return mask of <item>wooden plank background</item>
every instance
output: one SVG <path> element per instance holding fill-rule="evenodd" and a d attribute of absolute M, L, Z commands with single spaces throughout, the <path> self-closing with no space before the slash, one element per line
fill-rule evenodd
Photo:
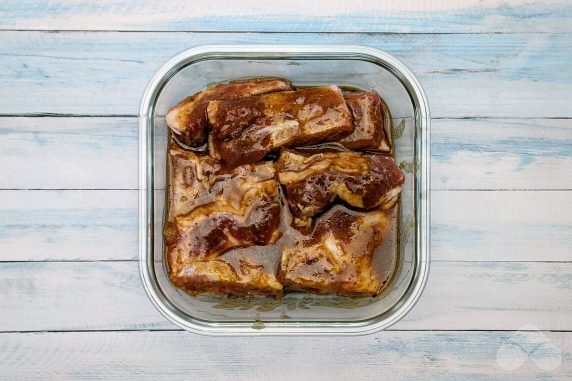
<path fill-rule="evenodd" d="M 35 1 L 4 0 L 2 7 L 4 17 L 0 25 L 5 30 L 59 30 L 190 31 L 295 32 L 382 32 L 401 33 L 434 32 L 444 33 L 545 32 L 572 32 L 569 18 L 572 14 L 572 8 L 568 2 L 557 0 L 534 1 L 528 0 L 467 0 L 457 3 L 444 0 L 412 0 L 407 2 L 366 0 L 348 2 L 323 0 L 312 1 L 296 0 L 269 5 L 264 0 L 244 0 L 240 2 L 231 2 L 223 0 L 196 0 L 192 2 L 177 0 L 166 0 L 158 4 L 153 0 L 101 1 L 40 0 Z"/>
<path fill-rule="evenodd" d="M 572 4 L 567 1 L 490 0 L 446 1 L 294 1 L 272 4 L 258 0 L 139 1 L 5 0 L 0 5 L 0 307 L 0 380 L 89 379 L 301 379 L 454 379 L 463 380 L 572 379 L 572 366 Z M 432 112 L 431 273 L 425 293 L 410 314 L 387 331 L 367 336 L 336 338 L 279 337 L 245 338 L 204 337 L 179 331 L 153 308 L 142 290 L 137 268 L 137 139 L 137 107 L 144 88 L 157 69 L 173 55 L 189 47 L 209 43 L 278 43 L 361 44 L 380 48 L 400 58 L 416 73 L 427 92 Z"/>

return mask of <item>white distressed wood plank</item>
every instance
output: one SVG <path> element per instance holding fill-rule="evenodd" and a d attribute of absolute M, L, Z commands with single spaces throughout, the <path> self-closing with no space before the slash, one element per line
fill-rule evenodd
<path fill-rule="evenodd" d="M 403 60 L 419 77 L 426 90 L 433 117 L 511 117 L 515 118 L 544 117 L 572 117 L 567 96 L 572 92 L 572 69 L 567 63 L 572 61 L 572 39 L 569 34 L 520 34 L 448 35 L 310 34 L 175 33 L 90 33 L 0 32 L 0 54 L 4 68 L 0 74 L 0 114 L 37 114 L 48 113 L 86 115 L 136 115 L 140 98 L 146 85 L 158 68 L 175 54 L 187 48 L 206 43 L 258 43 L 363 44 L 383 49 Z"/>
<path fill-rule="evenodd" d="M 431 210 L 432 260 L 485 261 L 572 261 L 570 246 L 572 239 L 572 191 L 533 192 L 529 191 L 508 192 L 504 191 L 433 191 Z M 138 227 L 137 190 L 102 191 L 0 191 L 0 261 L 115 260 L 130 260 L 138 258 L 137 231 Z"/>
<path fill-rule="evenodd" d="M 0 188 L 11 189 L 17 188 L 30 189 L 46 188 L 59 189 L 138 189 L 138 129 L 137 118 L 48 118 L 0 118 L 0 160 L 3 164 L 0 168 Z"/>
<path fill-rule="evenodd" d="M 3 310 L 0 319 L 0 331 L 45 330 L 110 330 L 163 328 L 172 329 L 173 325 L 166 321 L 155 309 L 146 296 L 139 278 L 138 264 L 135 260 L 125 262 L 68 262 L 4 263 L 0 264 L 0 282 L 1 286 L 0 297 Z"/>
<path fill-rule="evenodd" d="M 428 1 L 418 0 L 408 2 L 364 0 L 350 2 L 319 0 L 311 2 L 296 0 L 272 4 L 258 0 L 231 2 L 227 0 L 196 0 L 191 3 L 181 0 L 167 0 L 158 4 L 150 0 L 124 1 L 120 4 L 110 1 L 86 2 L 82 1 L 48 0 L 29 2 L 14 0 L 4 0 L 0 9 L 4 16 L 0 22 L 1 29 L 144 30 L 201 31 L 261 31 L 284 32 L 292 31 L 349 32 L 516 32 L 572 31 L 569 19 L 572 12 L 569 3 L 563 0 L 538 2 L 523 0 L 466 0 L 460 3 L 441 0 Z"/>
<path fill-rule="evenodd" d="M 400 322 L 395 325 L 395 329 L 479 329 L 487 330 L 518 329 L 526 325 L 535 325 L 543 329 L 572 330 L 572 308 L 562 305 L 572 300 L 572 263 L 478 262 L 432 262 L 427 287 L 422 297 L 412 311 Z"/>
<path fill-rule="evenodd" d="M 572 191 L 514 191 L 502 192 L 456 191 L 452 192 L 442 191 L 432 191 L 431 224 L 432 258 L 436 260 L 513 261 L 572 261 Z"/>
<path fill-rule="evenodd" d="M 540 119 L 502 120 L 480 119 L 478 120 L 436 120 L 432 122 L 431 138 L 432 158 L 431 185 L 433 189 L 572 189 L 572 120 L 564 119 L 558 120 Z"/>
<path fill-rule="evenodd" d="M 136 332 L 0 334 L 1 378 L 7 380 L 15 379 L 38 380 L 52 379 L 65 380 L 88 378 L 92 380 L 186 380 L 191 379 L 236 380 L 270 379 L 275 380 L 378 380 L 385 377 L 394 380 L 424 379 L 429 380 L 533 380 L 569 380 L 572 376 L 572 332 L 387 332 L 341 340 L 336 337 L 233 338 L 196 336 L 183 332 Z"/>
<path fill-rule="evenodd" d="M 138 225 L 138 198 L 137 191 L 20 191 L 0 191 L 0 261 L 55 260 L 97 260 L 136 259 L 138 254 L 137 245 Z"/>
<path fill-rule="evenodd" d="M 545 330 L 572 330 L 572 306 L 569 302 L 572 297 L 572 263 L 444 262 L 433 262 L 427 287 L 421 299 L 411 312 L 391 329 L 420 330 L 516 330 L 525 325 L 532 325 Z M 138 263 L 134 261 L 120 262 L 39 262 L 0 263 L 0 301 L 4 311 L 0 315 L 0 331 L 92 330 L 174 329 L 172 325 L 156 311 L 144 293 L 138 274 Z"/>
<path fill-rule="evenodd" d="M 4 189 L 134 189 L 138 187 L 137 172 L 137 160 L 138 130 L 136 118 L 40 118 L 17 117 L 0 119 L 0 187 Z M 462 119 L 437 119 L 432 122 L 432 190 L 447 189 L 572 189 L 572 176 L 566 176 L 572 166 L 572 120 L 530 119 L 497 120 L 491 119 L 466 120 Z"/>

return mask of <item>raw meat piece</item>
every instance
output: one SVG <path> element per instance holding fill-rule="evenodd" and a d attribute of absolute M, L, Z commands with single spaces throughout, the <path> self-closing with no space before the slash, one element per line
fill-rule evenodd
<path fill-rule="evenodd" d="M 309 236 L 301 235 L 285 246 L 282 253 L 279 278 L 286 289 L 307 291 L 320 294 L 355 295 L 376 295 L 388 279 L 381 279 L 378 273 L 373 269 L 372 258 L 375 249 L 381 244 L 383 237 L 389 226 L 389 220 L 383 211 L 379 209 L 368 212 L 359 212 L 351 211 L 343 206 L 337 205 L 319 218 L 313 231 Z"/>
<path fill-rule="evenodd" d="M 367 149 L 376 150 L 387 153 L 391 151 L 390 139 L 392 120 L 388 107 L 375 91 L 368 92 L 344 92 L 344 97 L 353 117 L 354 128 L 353 132 L 338 141 L 345 147 L 349 149 Z"/>
<path fill-rule="evenodd" d="M 227 84 L 219 84 L 211 86 L 206 89 L 186 98 L 170 109 L 165 118 L 168 125 L 175 135 L 177 136 L 178 140 L 191 147 L 198 147 L 204 145 L 207 140 L 207 123 L 206 110 L 209 102 L 213 100 L 227 100 L 234 99 L 278 91 L 291 90 L 292 86 L 290 82 L 284 79 L 270 78 L 261 78 L 241 81 L 234 81 Z"/>
<path fill-rule="evenodd" d="M 280 237 L 280 217 L 281 205 L 279 189 L 273 164 L 269 161 L 227 169 L 208 156 L 200 156 L 171 144 L 169 152 L 169 169 L 171 181 L 169 188 L 169 213 L 164 229 L 165 244 L 170 277 L 174 284 L 192 293 L 203 293 L 258 294 L 271 295 L 279 293 L 282 287 L 275 277 L 275 272 L 259 258 L 252 257 L 244 250 L 234 253 L 232 249 L 269 245 L 275 243 Z"/>
<path fill-rule="evenodd" d="M 305 154 L 290 150 L 284 150 L 281 154 L 276 166 L 280 183 L 285 186 L 287 200 L 294 218 L 293 225 L 300 227 L 309 227 L 312 223 L 312 217 L 322 211 L 338 198 L 357 208 L 370 209 L 381 205 L 385 209 L 391 208 L 397 200 L 404 181 L 404 174 L 391 158 L 382 154 L 350 152 L 325 152 L 314 154 Z"/>
<path fill-rule="evenodd" d="M 280 92 L 229 101 L 210 101 L 207 111 L 212 130 L 210 145 L 211 156 L 222 160 L 232 166 L 258 161 L 268 153 L 280 147 L 299 145 L 309 145 L 338 139 L 345 133 L 353 131 L 352 119 L 340 89 L 336 86 L 327 86 L 301 89 L 296 91 Z"/>

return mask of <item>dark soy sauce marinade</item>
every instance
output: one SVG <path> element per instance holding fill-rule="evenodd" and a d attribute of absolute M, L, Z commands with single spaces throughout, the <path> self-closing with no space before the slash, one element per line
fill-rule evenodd
<path fill-rule="evenodd" d="M 245 264 L 256 267 L 262 272 L 278 277 L 284 247 L 290 247 L 295 242 L 312 241 L 312 236 L 317 224 L 325 214 L 333 208 L 344 208 L 349 214 L 358 216 L 369 212 L 353 206 L 339 199 L 314 216 L 312 225 L 303 228 L 294 226 L 292 213 L 289 207 L 284 187 L 280 185 L 279 190 L 280 207 L 279 237 L 275 242 L 265 245 L 253 245 L 245 247 L 235 246 L 217 256 L 215 260 L 220 262 L 235 272 L 244 271 Z M 388 227 L 379 245 L 375 248 L 371 260 L 371 266 L 374 272 L 381 282 L 381 287 L 376 291 L 380 292 L 387 287 L 396 271 L 399 260 L 399 203 L 395 206 L 383 212 L 388 221 Z M 241 284 L 234 290 L 231 284 L 209 284 L 205 289 L 181 286 L 192 294 L 210 293 L 242 296 L 251 295 L 266 295 L 279 296 L 290 290 L 283 290 L 277 292 L 259 289 L 254 285 L 251 290 Z M 336 142 L 325 142 L 308 146 L 298 147 L 294 146 L 289 148 L 308 155 L 326 152 L 350 151 Z M 177 139 L 178 135 L 169 132 L 169 139 L 171 143 L 200 156 L 209 156 L 208 143 L 196 147 L 192 147 Z M 166 202 L 164 230 L 164 236 L 167 243 L 172 241 L 176 230 L 168 217 L 172 202 L 169 196 L 170 192 L 166 192 Z M 328 225 L 343 244 L 344 230 L 348 228 L 342 219 L 338 224 L 334 222 Z M 267 153 L 260 161 L 268 161 L 275 162 L 279 159 L 281 148 Z M 259 213 L 248 222 L 255 224 L 263 224 L 263 219 L 268 218 L 263 213 Z M 233 166 L 228 166 L 222 161 L 217 161 L 220 165 L 219 172 L 223 173 L 233 171 Z M 363 90 L 351 87 L 342 87 L 342 91 L 357 93 Z M 171 168 L 167 172 L 167 181 L 169 188 L 173 186 Z M 262 238 L 250 237 L 250 241 L 257 242 L 263 242 Z M 324 293 L 307 287 L 305 290 L 318 293 Z M 326 293 L 337 293 L 334 286 Z M 168 245 L 164 245 L 166 259 L 168 256 L 167 249 Z M 341 292 L 342 295 L 352 295 L 352 292 Z M 244 239 L 241 235 L 237 233 L 237 239 Z M 365 153 L 369 150 L 359 150 Z M 393 155 L 392 151 L 386 155 Z M 296 292 L 296 287 L 291 288 Z M 308 88 L 308 86 L 296 88 Z M 240 232 L 239 228 L 236 233 Z"/>

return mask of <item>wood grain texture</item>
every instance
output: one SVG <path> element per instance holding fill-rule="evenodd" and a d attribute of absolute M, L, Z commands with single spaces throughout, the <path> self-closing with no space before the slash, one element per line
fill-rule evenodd
<path fill-rule="evenodd" d="M 572 311 L 569 301 L 572 297 L 572 263 L 442 262 L 433 262 L 427 287 L 419 302 L 405 318 L 390 329 L 417 330 L 421 329 L 446 330 L 515 330 L 524 325 L 533 325 L 545 330 L 572 330 L 572 322 L 569 318 Z M 171 324 L 157 312 L 145 295 L 139 279 L 137 261 L 121 262 L 40 262 L 0 263 L 0 300 L 4 310 L 0 317 L 0 330 L 6 331 L 134 330 L 143 329 L 174 329 Z"/>
<path fill-rule="evenodd" d="M 431 189 L 477 189 L 481 190 L 494 189 L 572 189 L 572 120 L 564 119 L 512 119 L 498 120 L 483 119 L 479 120 L 436 120 L 432 122 L 431 138 L 432 156 Z"/>
<path fill-rule="evenodd" d="M 572 380 L 572 202 L 572 111 L 570 104 L 572 81 L 572 2 L 561 0 L 376 1 L 289 1 L 272 4 L 258 0 L 227 2 L 222 0 L 108 1 L 43 0 L 35 1 L 7 0 L 0 2 L 0 117 L 0 151 L 0 219 L 0 380 L 134 380 L 177 379 L 370 380 L 440 379 L 455 380 Z M 144 87 L 162 64 L 181 50 L 207 43 L 363 44 L 379 48 L 397 56 L 415 72 L 427 92 L 432 112 L 432 268 L 425 293 L 409 315 L 389 331 L 358 337 L 284 337 L 238 338 L 204 337 L 179 331 L 151 306 L 139 281 L 137 258 L 137 109 Z M 64 118 L 31 116 L 68 115 Z"/>
<path fill-rule="evenodd" d="M 571 261 L 570 244 L 572 240 L 572 208 L 569 191 L 534 192 L 526 191 L 491 191 L 487 192 L 471 191 L 433 191 L 431 211 L 431 248 L 432 260 L 485 261 Z M 137 238 L 138 225 L 137 190 L 24 191 L 16 190 L 0 191 L 0 261 L 134 260 L 138 257 Z"/>
<path fill-rule="evenodd" d="M 565 119 L 479 119 L 475 120 L 455 119 L 437 119 L 432 122 L 432 185 L 433 190 L 451 189 L 455 190 L 472 189 L 487 190 L 510 189 L 572 189 L 572 176 L 565 175 L 572 166 L 572 121 Z M 0 160 L 4 165 L 0 166 L 0 189 L 136 189 L 138 185 L 137 151 L 138 130 L 136 118 L 39 118 L 18 117 L 14 118 L 0 118 Z"/>
<path fill-rule="evenodd" d="M 133 259 L 137 258 L 138 212 L 137 191 L 20 191 L 0 191 L 0 261 L 57 260 L 100 260 Z"/>
<path fill-rule="evenodd" d="M 382 377 L 394 380 L 428 379 L 473 381 L 478 380 L 568 380 L 572 375 L 572 333 L 519 331 L 521 332 L 383 332 L 370 336 L 342 339 L 333 337 L 243 338 L 202 337 L 182 332 L 135 332 L 0 334 L 0 361 L 0 378 L 5 380 L 20 379 L 32 380 L 88 378 L 92 380 L 185 380 L 191 379 L 240 380 L 270 379 L 275 380 L 314 380 L 321 379 L 336 380 L 378 380 Z"/>
<path fill-rule="evenodd" d="M 572 61 L 572 39 L 569 34 L 482 34 L 470 35 L 448 34 L 444 35 L 422 34 L 292 34 L 194 33 L 90 33 L 0 32 L 0 54 L 4 67 L 0 75 L 0 113 L 5 115 L 44 114 L 101 115 L 136 115 L 140 98 L 148 82 L 161 65 L 178 52 L 200 44 L 215 43 L 363 44 L 383 49 L 403 60 L 418 76 L 427 93 L 433 117 L 443 118 L 480 117 L 522 118 L 541 117 L 572 117 L 568 97 L 572 89 L 572 69 L 568 63 Z"/>
<path fill-rule="evenodd" d="M 151 30 L 196 31 L 347 32 L 472 32 L 537 32 L 572 31 L 572 26 L 569 21 L 572 11 L 569 3 L 563 0 L 538 2 L 526 0 L 466 0 L 462 2 L 452 2 L 444 0 L 425 1 L 417 0 L 407 2 L 363 0 L 349 2 L 321 0 L 310 2 L 298 0 L 270 4 L 259 0 L 251 0 L 229 3 L 223 0 L 196 0 L 192 2 L 177 0 L 162 1 L 160 5 L 151 0 L 115 2 L 111 1 L 85 2 L 81 1 L 49 0 L 30 2 L 14 0 L 2 1 L 0 12 L 5 15 L 0 22 L 0 27 L 4 29 L 85 30 Z"/>
<path fill-rule="evenodd" d="M 0 283 L 2 287 L 0 293 L 3 309 L 0 325 L 2 331 L 51 330 L 106 330 L 166 328 L 171 330 L 174 326 L 162 317 L 147 298 L 140 281 L 137 262 L 68 262 L 50 263 L 46 262 L 28 263 L 0 263 Z"/>
<path fill-rule="evenodd" d="M 570 191 L 540 191 L 536 192 L 524 191 L 495 192 L 461 191 L 455 192 L 435 191 L 432 194 L 431 217 L 431 252 L 433 260 L 514 261 L 572 261 L 572 253 L 569 246 L 572 241 L 572 207 Z"/>
<path fill-rule="evenodd" d="M 43 188 L 62 189 L 138 189 L 138 126 L 137 118 L 0 118 L 0 160 L 4 165 L 0 166 L 0 188 L 9 189 L 39 189 Z"/>

